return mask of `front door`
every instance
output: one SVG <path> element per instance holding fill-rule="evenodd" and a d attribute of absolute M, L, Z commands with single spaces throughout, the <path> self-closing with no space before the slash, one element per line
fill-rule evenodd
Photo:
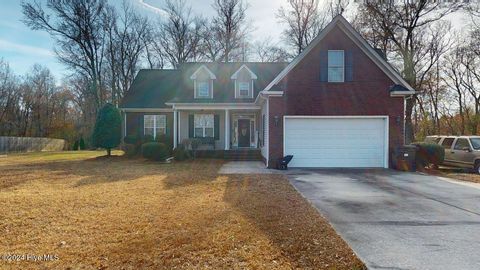
<path fill-rule="evenodd" d="M 238 122 L 238 147 L 249 147 L 250 145 L 250 120 L 248 119 L 239 119 Z"/>

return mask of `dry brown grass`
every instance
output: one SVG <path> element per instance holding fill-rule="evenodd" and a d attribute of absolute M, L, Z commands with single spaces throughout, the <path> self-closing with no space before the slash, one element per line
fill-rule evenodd
<path fill-rule="evenodd" d="M 127 160 L 121 157 L 109 159 L 95 159 L 99 152 L 81 152 L 70 156 L 71 153 L 20 155 L 0 159 L 0 254 L 54 254 L 59 256 L 59 260 L 47 262 L 34 262 L 28 261 L 12 262 L 0 261 L 0 269 L 219 269 L 363 269 L 363 265 L 355 256 L 352 251 L 323 218 L 294 190 L 282 175 L 217 175 L 223 161 L 203 160 L 170 164 L 161 164 L 139 160 Z"/>
<path fill-rule="evenodd" d="M 477 183 L 480 183 L 480 175 L 476 173 L 471 169 L 459 168 L 441 166 L 440 168 L 436 170 L 432 169 L 426 170 L 427 173 L 435 175 L 440 176 L 451 178 L 458 180 Z"/>

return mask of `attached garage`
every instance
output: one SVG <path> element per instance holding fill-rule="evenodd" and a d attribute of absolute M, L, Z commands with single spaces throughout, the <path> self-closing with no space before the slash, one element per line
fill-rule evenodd
<path fill-rule="evenodd" d="M 388 116 L 284 116 L 284 155 L 293 155 L 294 157 L 288 167 L 323 167 L 327 168 L 331 167 L 352 168 L 388 168 Z"/>

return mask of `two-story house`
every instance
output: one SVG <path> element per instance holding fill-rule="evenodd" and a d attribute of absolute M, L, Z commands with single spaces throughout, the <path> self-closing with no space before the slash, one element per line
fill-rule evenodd
<path fill-rule="evenodd" d="M 294 155 L 290 167 L 389 167 L 389 152 L 393 147 L 404 144 L 404 109 L 405 99 L 409 98 L 416 92 L 386 61 L 383 56 L 366 42 L 340 14 L 315 38 L 307 48 L 290 63 L 186 63 L 173 70 L 141 70 L 121 104 L 124 124 L 123 135 L 153 135 L 166 134 L 172 137 L 174 147 L 187 138 L 211 138 L 214 144 L 205 146 L 205 151 L 259 151 L 267 167 L 275 167 L 278 158 L 288 155 Z"/>

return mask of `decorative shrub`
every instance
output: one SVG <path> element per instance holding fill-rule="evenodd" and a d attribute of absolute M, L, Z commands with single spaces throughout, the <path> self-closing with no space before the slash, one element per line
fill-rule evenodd
<path fill-rule="evenodd" d="M 107 150 L 107 155 L 110 156 L 111 154 L 111 149 L 116 147 L 120 144 L 121 136 L 121 117 L 120 112 L 113 104 L 107 103 L 102 107 L 97 116 L 97 117 L 92 137 L 93 146 L 103 148 Z"/>
<path fill-rule="evenodd" d="M 169 157 L 169 152 L 167 147 L 165 144 L 156 142 L 150 142 L 142 144 L 142 154 L 144 158 L 151 160 L 159 161 L 163 161 Z"/>
<path fill-rule="evenodd" d="M 165 144 L 171 153 L 172 153 L 173 148 L 172 141 L 172 137 L 165 135 L 162 134 L 157 136 L 155 141 L 161 143 Z"/>
<path fill-rule="evenodd" d="M 136 156 L 137 152 L 137 148 L 134 144 L 130 144 L 126 143 L 127 144 L 123 144 L 122 149 L 123 150 L 125 154 L 124 155 L 128 158 L 130 158 Z"/>
<path fill-rule="evenodd" d="M 182 141 L 182 145 L 184 148 L 185 149 L 191 149 L 193 153 L 193 158 L 197 157 L 196 156 L 196 151 L 201 144 L 201 140 L 197 138 L 189 138 L 191 139 L 186 139 Z"/>
<path fill-rule="evenodd" d="M 417 166 L 426 167 L 430 165 L 437 166 L 443 163 L 445 155 L 445 149 L 440 145 L 436 144 L 426 143 L 421 142 L 412 144 L 417 146 L 416 157 Z"/>
<path fill-rule="evenodd" d="M 79 149 L 82 150 L 86 150 L 86 147 L 85 142 L 82 136 L 79 141 Z"/>
<path fill-rule="evenodd" d="M 127 144 L 131 144 L 135 145 L 135 144 L 139 143 L 139 137 L 135 135 L 128 135 L 124 137 L 124 143 Z"/>
<path fill-rule="evenodd" d="M 178 147 L 173 150 L 173 155 L 174 159 L 178 161 L 182 161 L 190 158 L 190 152 L 187 150 L 186 150 L 184 145 L 178 145 Z"/>
<path fill-rule="evenodd" d="M 154 142 L 155 140 L 153 136 L 151 135 L 144 135 L 142 138 L 142 144 L 144 144 L 150 142 Z"/>

